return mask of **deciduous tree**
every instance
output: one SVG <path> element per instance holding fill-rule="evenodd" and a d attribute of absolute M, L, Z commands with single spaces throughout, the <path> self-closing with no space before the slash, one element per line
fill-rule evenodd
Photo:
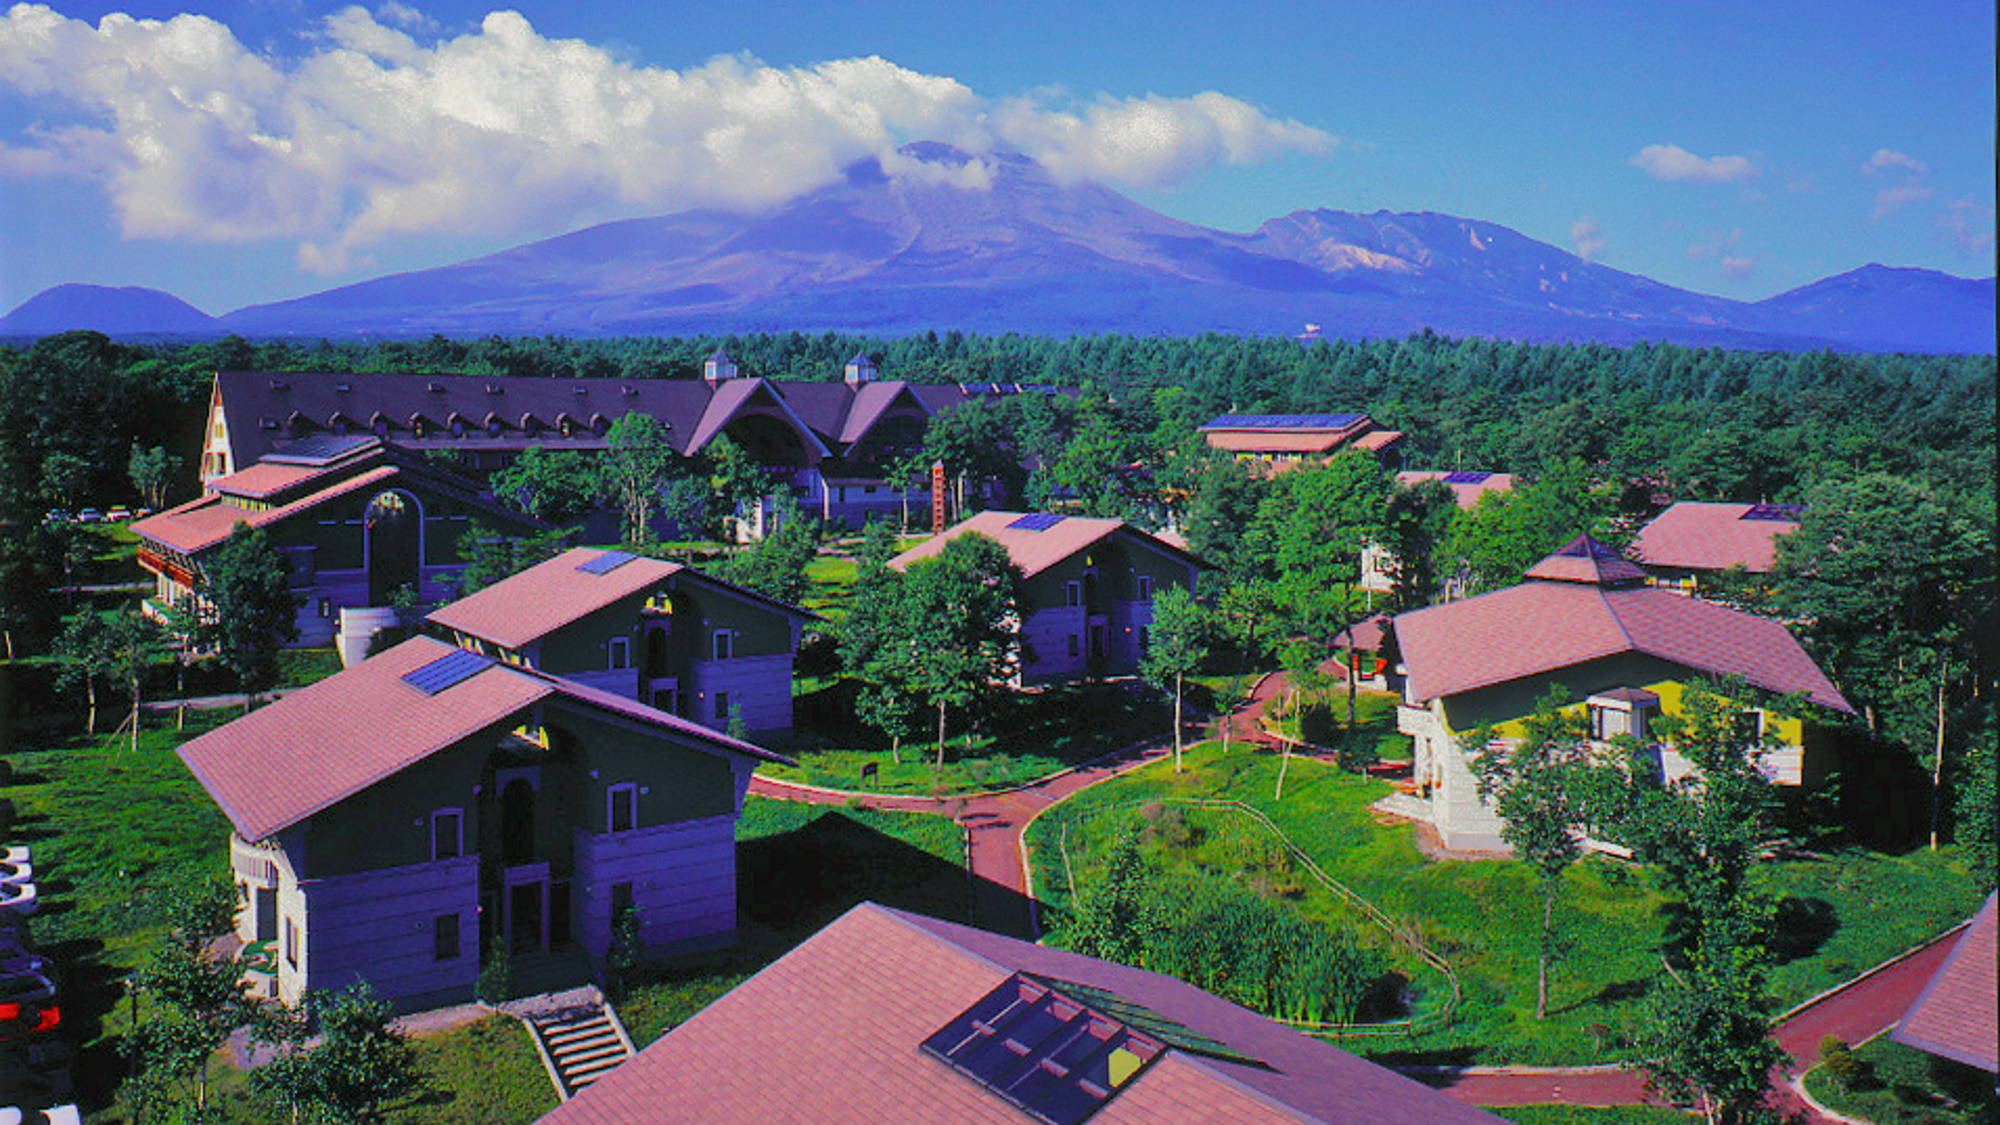
<path fill-rule="evenodd" d="M 1182 769 L 1183 725 L 1181 713 L 1184 677 L 1198 670 L 1207 653 L 1208 616 L 1202 606 L 1182 587 L 1170 587 L 1157 594 L 1153 603 L 1153 618 L 1139 665 L 1140 676 L 1164 691 L 1171 691 L 1176 773 Z"/>

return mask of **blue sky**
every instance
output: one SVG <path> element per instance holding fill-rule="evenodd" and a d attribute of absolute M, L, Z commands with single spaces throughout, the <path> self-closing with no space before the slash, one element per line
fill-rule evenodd
<path fill-rule="evenodd" d="M 87 4 L 59 1 L 9 9 L 0 32 L 0 310 L 63 280 L 162 287 L 212 313 L 465 257 L 608 219 L 702 206 L 767 207 L 825 181 L 841 163 L 922 136 L 1031 152 L 1064 176 L 1097 178 L 1174 217 L 1238 232 L 1296 209 L 1440 211 L 1499 223 L 1606 264 L 1701 292 L 1755 300 L 1873 261 L 1983 277 L 1993 273 L 1995 84 L 1991 3 L 1527 4 L 1471 3 L 938 3 L 524 4 L 501 16 L 490 5 L 393 0 L 364 9 L 312 2 Z"/>

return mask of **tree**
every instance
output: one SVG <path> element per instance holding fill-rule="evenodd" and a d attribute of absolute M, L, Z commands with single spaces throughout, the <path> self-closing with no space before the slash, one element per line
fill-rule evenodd
<path fill-rule="evenodd" d="M 1208 654 L 1205 641 L 1208 625 L 1206 612 L 1184 588 L 1171 587 L 1156 595 L 1153 605 L 1153 619 L 1139 666 L 1141 676 L 1164 691 L 1171 687 L 1176 773 L 1182 768 L 1183 726 L 1181 715 L 1183 682 L 1185 676 L 1197 670 Z"/>
<path fill-rule="evenodd" d="M 164 628 L 155 620 L 135 612 L 117 612 L 108 624 L 106 642 L 112 674 L 127 684 L 132 704 L 130 715 L 132 751 L 137 752 L 144 682 L 147 674 L 169 650 L 171 639 Z"/>
<path fill-rule="evenodd" d="M 600 488 L 600 476 L 592 455 L 573 450 L 550 451 L 537 444 L 525 451 L 511 464 L 493 474 L 491 483 L 496 495 L 503 500 L 513 502 L 538 519 L 558 523 L 568 523 L 587 513 L 596 504 Z"/>
<path fill-rule="evenodd" d="M 876 663 L 885 646 L 892 644 L 902 626 L 902 573 L 887 565 L 899 552 L 896 534 L 885 519 L 868 523 L 857 559 L 857 571 L 845 616 L 833 627 L 843 669 L 850 675 L 867 679 L 870 666 Z"/>
<path fill-rule="evenodd" d="M 1018 619 L 1016 592 L 1018 573 L 1001 544 L 976 532 L 951 539 L 938 554 L 910 565 L 904 579 L 900 630 L 878 663 L 883 679 L 925 700 L 936 711 L 937 767 L 943 767 L 947 714 L 950 707 L 967 708 L 1014 674 L 1020 641 L 1014 624 Z"/>
<path fill-rule="evenodd" d="M 774 516 L 777 527 L 749 549 L 726 560 L 717 571 L 724 579 L 782 601 L 796 603 L 802 599 L 807 589 L 806 568 L 814 556 L 816 548 L 815 523 L 806 517 L 790 494 L 780 495 Z"/>
<path fill-rule="evenodd" d="M 58 688 L 68 691 L 81 683 L 87 697 L 87 733 L 94 735 L 97 710 L 96 684 L 99 677 L 110 675 L 114 662 L 108 626 L 103 615 L 92 609 L 85 609 L 65 619 L 64 627 L 54 643 L 54 655 L 63 663 L 56 680 Z"/>
<path fill-rule="evenodd" d="M 182 468 L 181 459 L 166 452 L 164 448 L 156 446 L 148 448 L 135 443 L 132 447 L 127 463 L 128 477 L 150 508 L 159 509 L 164 507 L 167 496 Z"/>
<path fill-rule="evenodd" d="M 1502 836 L 1516 856 L 1534 870 L 1542 897 L 1535 1018 L 1546 1019 L 1550 968 L 1555 952 L 1554 912 L 1566 870 L 1582 855 L 1581 836 L 1590 823 L 1585 801 L 1585 774 L 1590 768 L 1586 732 L 1579 717 L 1562 713 L 1565 696 L 1556 689 L 1539 701 L 1535 713 L 1525 720 L 1523 738 L 1507 740 L 1494 738 L 1489 730 L 1473 731 L 1467 741 L 1486 747 L 1474 759 L 1481 796 L 1489 799 L 1503 823 Z"/>
<path fill-rule="evenodd" d="M 44 493 L 61 508 L 72 509 L 88 487 L 93 469 L 91 462 L 80 456 L 62 451 L 48 453 L 43 462 L 42 481 Z"/>
<path fill-rule="evenodd" d="M 1436 558 L 1459 510 L 1450 487 L 1437 480 L 1424 480 L 1411 487 L 1398 486 L 1390 493 L 1385 516 L 1383 545 L 1395 557 L 1396 569 L 1390 607 L 1392 612 L 1409 612 L 1429 605 L 1437 595 L 1440 578 Z"/>
<path fill-rule="evenodd" d="M 185 1090 L 192 1094 L 193 1121 L 206 1120 L 208 1060 L 232 1031 L 251 1021 L 253 1010 L 239 964 L 228 958 L 211 958 L 205 951 L 210 942 L 231 928 L 237 904 L 233 885 L 219 880 L 201 884 L 176 900 L 167 935 L 134 978 L 133 986 L 147 1002 L 147 1016 L 130 1031 L 122 1047 L 137 1071 L 130 1095 L 141 1112 L 168 1103 Z"/>
<path fill-rule="evenodd" d="M 1464 568 L 1469 580 L 1466 593 L 1515 584 L 1526 570 L 1579 533 L 1591 531 L 1608 510 L 1608 498 L 1592 488 L 1582 464 L 1569 464 L 1556 469 L 1540 480 L 1507 493 L 1488 492 L 1472 510 L 1455 518 L 1442 558 Z"/>
<path fill-rule="evenodd" d="M 236 675 L 247 693 L 253 696 L 271 684 L 277 673 L 277 654 L 283 645 L 297 638 L 298 599 L 290 592 L 287 563 L 262 530 L 239 521 L 227 538 L 203 562 L 205 581 L 200 592 L 213 607 L 218 658 Z"/>
<path fill-rule="evenodd" d="M 603 490 L 613 497 L 624 513 L 625 541 L 637 546 L 650 536 L 650 519 L 659 502 L 661 489 L 679 460 L 669 441 L 665 427 L 654 416 L 634 411 L 626 414 L 611 425 L 606 435 L 607 447 L 597 462 Z"/>
<path fill-rule="evenodd" d="M 726 435 L 721 435 L 710 442 L 702 451 L 709 490 L 720 509 L 715 514 L 726 524 L 729 520 L 742 518 L 744 506 L 758 504 L 770 490 L 770 479 L 764 469 L 749 452 Z M 722 538 L 741 538 L 724 534 Z"/>
<path fill-rule="evenodd" d="M 393 1025 L 394 1005 L 378 997 L 364 980 L 337 993 L 309 992 L 304 1001 L 306 1020 L 283 1021 L 265 1033 L 279 1049 L 279 1057 L 253 1073 L 251 1082 L 278 1095 L 287 1104 L 316 1122 L 364 1125 L 384 1120 L 386 1106 L 420 1092 L 424 1084 L 414 1047 Z M 307 1028 L 317 1025 L 320 1043 L 306 1047 Z"/>
<path fill-rule="evenodd" d="M 555 529 L 522 537 L 505 536 L 479 524 L 474 524 L 468 533 L 460 536 L 457 547 L 458 558 L 464 565 L 457 577 L 460 596 L 465 596 L 560 554 L 565 549 L 569 530 Z"/>

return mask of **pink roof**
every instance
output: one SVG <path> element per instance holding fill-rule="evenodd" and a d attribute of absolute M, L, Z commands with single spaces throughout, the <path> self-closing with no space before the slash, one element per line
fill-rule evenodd
<path fill-rule="evenodd" d="M 519 711 L 555 690 L 549 682 L 495 664 L 432 696 L 400 677 L 458 649 L 438 641 L 417 637 L 349 669 L 282 698 L 183 745 L 177 752 L 246 840 L 262 840 Z"/>
<path fill-rule="evenodd" d="M 541 1119 L 544 1125 L 638 1125 L 669 1121 L 724 1125 L 794 1121 L 817 1123 L 950 1122 L 971 1125 L 1024 1125 L 1025 1112 L 921 1048 L 924 1041 L 1019 971 L 1109 991 L 1266 1065 L 1259 1067 L 1170 1048 L 1126 1083 L 1087 1119 L 1093 1125 L 1212 1123 L 1340 1123 L 1344 1125 L 1493 1125 L 1493 1116 L 1171 978 L 870 904 L 863 903 Z"/>
<path fill-rule="evenodd" d="M 237 508 L 224 503 L 219 495 L 211 494 L 133 524 L 130 529 L 138 536 L 158 542 L 184 553 L 194 553 L 225 540 L 239 521 L 256 528 L 274 523 L 330 499 L 396 477 L 400 471 L 395 465 L 382 465 L 272 508 L 257 510 Z"/>
<path fill-rule="evenodd" d="M 1353 447 L 1364 451 L 1377 452 L 1399 440 L 1404 436 L 1403 432 L 1390 430 L 1376 430 L 1356 438 L 1352 443 Z"/>
<path fill-rule="evenodd" d="M 256 841 L 270 836 L 486 728 L 515 720 L 528 705 L 552 695 L 691 737 L 713 750 L 795 765 L 787 758 L 632 700 L 559 678 L 494 662 L 432 695 L 401 677 L 461 649 L 419 636 L 182 745 L 178 753 L 245 839 Z"/>
<path fill-rule="evenodd" d="M 599 575 L 578 568 L 609 552 L 596 548 L 575 548 L 433 611 L 428 621 L 509 648 L 518 648 L 685 570 L 680 564 L 637 555 Z"/>
<path fill-rule="evenodd" d="M 1631 555 L 1649 566 L 1721 571 L 1737 565 L 1753 573 L 1767 573 L 1775 564 L 1776 537 L 1798 529 L 1793 521 L 1742 518 L 1754 505 L 1731 503 L 1679 502 L 1668 508 L 1642 529 L 1631 545 Z"/>
<path fill-rule="evenodd" d="M 1979 912 L 1958 940 L 1946 962 L 1937 971 L 1893 1033 L 1892 1038 L 1907 1045 L 1988 1071 L 2000 1074 L 2000 1031 L 1996 1031 L 1996 994 L 2000 994 L 2000 974 L 1996 974 L 1996 931 L 2000 931 L 2000 919 L 1996 919 L 1996 897 L 1990 894 Z"/>
<path fill-rule="evenodd" d="M 264 499 L 293 488 L 331 471 L 337 467 L 278 464 L 270 462 L 260 462 L 240 471 L 211 481 L 207 487 L 209 491 L 257 499 Z"/>
<path fill-rule="evenodd" d="M 984 511 L 898 555 L 888 564 L 898 570 L 906 570 L 912 563 L 939 555 L 947 542 L 975 531 L 999 542 L 1025 577 L 1030 577 L 1123 529 L 1125 533 L 1156 546 L 1168 553 L 1191 559 L 1185 552 L 1115 518 L 1063 517 L 1045 530 L 1036 531 L 1009 526 L 1027 514 L 1018 512 Z"/>
<path fill-rule="evenodd" d="M 1647 577 L 1646 572 L 1610 547 L 1586 535 L 1580 535 L 1535 564 L 1524 573 L 1525 578 L 1605 585 L 1643 581 Z"/>
<path fill-rule="evenodd" d="M 1210 445 L 1216 449 L 1233 452 L 1286 453 L 1326 453 L 1340 445 L 1346 435 L 1346 430 L 1308 430 L 1282 432 L 1242 431 L 1212 431 L 1205 435 Z"/>
<path fill-rule="evenodd" d="M 1645 654 L 1712 675 L 1739 676 L 1751 684 L 1777 694 L 1803 693 L 1811 702 L 1847 713 L 1853 709 L 1781 623 L 1651 587 L 1607 587 L 1578 582 L 1529 581 L 1521 585 L 1397 616 L 1393 627 L 1414 700 L 1425 701 L 1554 671 L 1594 659 L 1629 652 Z"/>
<path fill-rule="evenodd" d="M 1511 491 L 1515 486 L 1515 479 L 1511 474 L 1493 473 L 1486 476 L 1484 480 L 1474 484 L 1453 483 L 1445 480 L 1453 472 L 1445 470 L 1428 471 L 1407 471 L 1396 473 L 1397 482 L 1407 487 L 1426 481 L 1441 481 L 1451 490 L 1458 505 L 1462 510 L 1471 510 L 1481 497 L 1489 493 L 1503 493 Z"/>

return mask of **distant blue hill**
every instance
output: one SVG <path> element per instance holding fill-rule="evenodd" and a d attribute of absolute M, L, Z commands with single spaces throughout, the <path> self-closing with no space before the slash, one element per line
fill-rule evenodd
<path fill-rule="evenodd" d="M 1433 213 L 1300 211 L 1240 235 L 1173 220 L 1098 184 L 1060 184 L 1026 156 L 987 156 L 992 186 L 976 190 L 886 176 L 872 159 L 854 165 L 843 181 L 761 214 L 696 211 L 609 223 L 453 265 L 389 276 L 227 314 L 213 329 L 251 336 L 596 335 L 841 330 L 892 335 L 953 328 L 984 333 L 1291 334 L 1314 322 L 1330 337 L 1398 337 L 1422 330 L 1538 341 L 1669 342 L 1750 349 L 1957 352 L 1994 350 L 1993 284 L 1927 271 L 1869 267 L 1755 304 L 1690 292 L 1591 262 L 1494 224 Z M 916 159 L 953 166 L 970 158 L 941 144 L 906 147 Z"/>
<path fill-rule="evenodd" d="M 199 336 L 220 334 L 217 320 L 168 293 L 144 287 L 108 287 L 84 284 L 62 284 L 40 292 L 0 319 L 0 336 L 36 337 L 77 329 L 89 329 L 116 336 Z"/>

